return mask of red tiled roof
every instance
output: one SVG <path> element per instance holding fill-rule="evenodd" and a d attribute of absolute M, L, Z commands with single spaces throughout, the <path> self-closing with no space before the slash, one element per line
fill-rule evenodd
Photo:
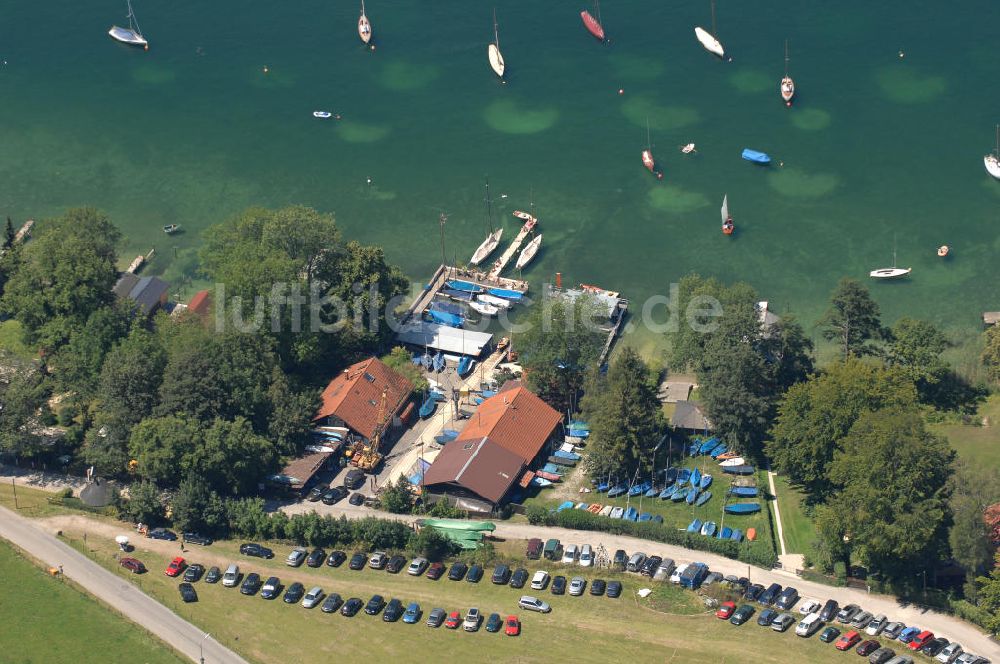
<path fill-rule="evenodd" d="M 499 502 L 512 484 L 520 478 L 525 463 L 520 456 L 487 438 L 477 440 L 455 441 L 447 444 L 424 475 L 424 485 L 451 484 L 462 487 L 495 504 Z"/>
<path fill-rule="evenodd" d="M 559 413 L 523 386 L 505 386 L 502 391 L 486 400 L 480 405 L 461 434 L 460 440 L 475 440 L 485 437 L 519 456 L 529 465 L 534 459 L 561 420 Z"/>
<path fill-rule="evenodd" d="M 188 305 L 188 311 L 201 315 L 207 313 L 210 303 L 210 292 L 207 290 L 201 290 L 191 299 Z"/>
<path fill-rule="evenodd" d="M 383 419 L 386 423 L 391 416 L 397 413 L 412 391 L 413 387 L 409 380 L 373 357 L 353 365 L 331 380 L 321 395 L 322 403 L 313 420 L 318 420 L 331 416 L 337 416 L 352 430 L 369 439 L 373 437 L 379 424 L 378 415 L 383 391 L 386 391 L 386 412 Z"/>

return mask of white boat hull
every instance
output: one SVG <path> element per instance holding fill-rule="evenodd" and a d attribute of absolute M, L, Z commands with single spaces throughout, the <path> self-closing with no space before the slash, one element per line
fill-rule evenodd
<path fill-rule="evenodd" d="M 118 41 L 125 44 L 144 47 L 148 47 L 148 41 L 140 34 L 134 30 L 117 26 L 112 26 L 108 32 L 109 36 Z"/>
<path fill-rule="evenodd" d="M 511 301 L 498 297 L 487 294 L 481 294 L 476 297 L 480 301 L 502 309 L 509 309 L 511 306 Z"/>
<path fill-rule="evenodd" d="M 364 44 L 368 45 L 372 37 L 372 30 L 370 22 L 365 14 L 361 14 L 358 23 L 358 31 L 359 37 Z"/>
<path fill-rule="evenodd" d="M 1000 180 L 1000 159 L 993 155 L 986 155 L 984 158 L 984 164 L 987 172 L 993 177 Z"/>
<path fill-rule="evenodd" d="M 485 316 L 495 316 L 499 311 L 498 307 L 488 303 L 472 300 L 474 301 L 469 302 L 469 307 L 481 314 Z"/>
<path fill-rule="evenodd" d="M 724 57 L 724 48 L 719 40 L 701 27 L 695 27 L 695 33 L 698 40 L 707 51 L 721 58 Z"/>
<path fill-rule="evenodd" d="M 505 69 L 505 65 L 504 60 L 496 44 L 492 43 L 488 45 L 488 54 L 489 62 L 491 67 L 498 77 L 503 77 Z"/>
<path fill-rule="evenodd" d="M 791 77 L 785 76 L 782 80 L 780 86 L 780 93 L 783 100 L 788 104 L 790 104 L 795 94 L 795 87 L 794 82 Z"/>
<path fill-rule="evenodd" d="M 736 457 L 731 459 L 728 459 L 720 463 L 720 467 L 731 467 L 743 465 L 745 464 L 745 459 L 742 457 Z"/>
<path fill-rule="evenodd" d="M 892 268 L 886 268 L 874 270 L 870 272 L 870 277 L 880 279 L 890 279 L 903 277 L 911 273 L 911 268 L 898 268 L 894 267 Z"/>
<path fill-rule="evenodd" d="M 516 262 L 515 269 L 521 269 L 529 263 L 534 257 L 536 255 L 541 243 L 542 235 L 540 234 L 529 243 L 521 252 Z"/>
<path fill-rule="evenodd" d="M 470 260 L 470 265 L 478 265 L 495 250 L 498 245 L 503 231 L 502 228 L 489 235 L 477 249 Z"/>

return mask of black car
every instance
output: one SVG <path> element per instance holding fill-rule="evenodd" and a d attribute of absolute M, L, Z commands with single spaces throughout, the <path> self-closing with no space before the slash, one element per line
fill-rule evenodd
<path fill-rule="evenodd" d="M 365 613 L 369 615 L 376 615 L 381 612 L 385 604 L 384 598 L 380 595 L 375 594 L 369 601 L 365 607 Z"/>
<path fill-rule="evenodd" d="M 405 610 L 400 600 L 396 599 L 392 599 L 386 606 L 383 616 L 383 620 L 386 622 L 396 622 L 402 615 Z"/>
<path fill-rule="evenodd" d="M 240 553 L 247 556 L 268 559 L 273 558 L 274 554 L 272 550 L 257 543 L 245 543 L 240 546 Z"/>
<path fill-rule="evenodd" d="M 253 595 L 257 593 L 261 586 L 261 578 L 259 574 L 255 573 L 248 573 L 240 587 L 240 593 L 246 595 Z"/>
<path fill-rule="evenodd" d="M 340 611 L 341 615 L 348 617 L 356 615 L 363 605 L 362 599 L 354 597 L 347 600 L 341 608 Z"/>
<path fill-rule="evenodd" d="M 464 562 L 457 562 L 452 565 L 448 575 L 448 579 L 454 581 L 460 581 L 465 577 L 468 567 Z"/>
<path fill-rule="evenodd" d="M 277 598 L 281 592 L 280 578 L 272 576 L 268 578 L 262 587 L 259 595 L 264 599 L 269 600 Z"/>
<path fill-rule="evenodd" d="M 321 611 L 328 613 L 332 613 L 337 611 L 343 603 L 343 601 L 340 595 L 336 593 L 330 593 L 321 606 Z"/>
<path fill-rule="evenodd" d="M 764 587 L 760 584 L 753 584 L 747 588 L 744 594 L 744 598 L 749 601 L 755 601 L 761 594 L 764 590 Z"/>
<path fill-rule="evenodd" d="M 355 490 L 364 485 L 365 479 L 365 473 L 359 469 L 352 469 L 346 474 L 344 482 L 346 487 L 352 490 Z"/>
<path fill-rule="evenodd" d="M 622 584 L 617 581 L 610 581 L 607 585 L 606 596 L 610 598 L 616 598 L 620 597 L 622 590 Z"/>
<path fill-rule="evenodd" d="M 326 562 L 327 565 L 331 567 L 339 567 L 346 559 L 346 554 L 342 551 L 336 550 L 331 552 Z"/>
<path fill-rule="evenodd" d="M 338 502 L 348 495 L 348 491 L 342 487 L 332 487 L 322 494 L 322 502 L 327 505 L 332 505 Z"/>
<path fill-rule="evenodd" d="M 286 590 L 283 600 L 286 603 L 292 604 L 297 603 L 301 600 L 305 593 L 305 589 L 302 583 L 298 582 L 291 583 Z"/>
<path fill-rule="evenodd" d="M 178 588 L 182 599 L 186 603 L 198 601 L 198 597 L 194 587 L 189 583 L 185 582 L 179 584 Z"/>
<path fill-rule="evenodd" d="M 919 649 L 920 652 L 930 657 L 936 657 L 950 642 L 947 638 L 939 637 L 932 640 Z"/>
<path fill-rule="evenodd" d="M 738 589 L 740 594 L 744 596 L 750 585 L 749 579 L 746 577 L 740 577 L 735 583 L 734 588 Z"/>
<path fill-rule="evenodd" d="M 499 631 L 503 625 L 503 621 L 501 617 L 498 613 L 492 613 L 486 622 L 485 629 L 488 632 L 494 633 Z"/>
<path fill-rule="evenodd" d="M 615 552 L 612 565 L 616 568 L 620 570 L 624 570 L 628 559 L 627 551 L 620 549 Z"/>
<path fill-rule="evenodd" d="M 326 559 L 326 553 L 324 549 L 320 548 L 315 548 L 309 555 L 306 560 L 307 566 L 314 568 L 320 567 Z"/>
<path fill-rule="evenodd" d="M 349 564 L 349 569 L 357 571 L 363 569 L 367 563 L 367 557 L 364 553 L 357 552 L 352 555 Z"/>
<path fill-rule="evenodd" d="M 466 581 L 472 583 L 478 583 L 482 578 L 484 574 L 484 570 L 482 566 L 475 562 L 469 569 L 467 574 Z"/>
<path fill-rule="evenodd" d="M 510 581 L 510 586 L 513 588 L 519 589 L 523 588 L 528 579 L 528 573 L 526 569 L 522 568 L 518 568 L 513 574 Z"/>
<path fill-rule="evenodd" d="M 799 598 L 797 589 L 793 587 L 785 587 L 776 598 L 774 605 L 778 608 L 784 610 L 789 610 L 798 602 Z"/>
<path fill-rule="evenodd" d="M 196 582 L 201 579 L 201 578 L 205 572 L 204 566 L 200 564 L 190 564 L 185 570 L 183 576 L 183 580 L 189 582 Z"/>
<path fill-rule="evenodd" d="M 184 533 L 184 542 L 187 544 L 197 544 L 201 546 L 212 546 L 212 538 L 200 533 Z"/>
<path fill-rule="evenodd" d="M 155 528 L 148 531 L 147 536 L 152 539 L 173 541 L 177 541 L 177 535 L 168 529 L 162 528 Z"/>
<path fill-rule="evenodd" d="M 764 627 L 769 627 L 775 618 L 780 614 L 775 610 L 770 608 L 766 608 L 758 615 L 757 624 Z"/>
<path fill-rule="evenodd" d="M 839 605 L 837 601 L 830 599 L 824 605 L 820 613 L 820 620 L 823 622 L 829 622 L 835 618 L 839 612 Z"/>
<path fill-rule="evenodd" d="M 366 498 L 362 493 L 356 492 L 351 495 L 348 502 L 352 505 L 356 506 L 360 506 L 364 504 Z"/>
<path fill-rule="evenodd" d="M 856 652 L 859 656 L 863 656 L 867 657 L 880 648 L 880 643 L 876 640 L 866 640 L 856 648 Z"/>
<path fill-rule="evenodd" d="M 593 596 L 602 596 L 605 592 L 607 585 L 605 581 L 601 579 L 595 579 L 591 582 L 590 589 L 590 594 Z"/>
<path fill-rule="evenodd" d="M 765 591 L 758 596 L 757 601 L 763 605 L 772 605 L 782 590 L 782 586 L 777 583 L 772 583 Z"/>
<path fill-rule="evenodd" d="M 499 585 L 505 585 L 510 581 L 511 571 L 508 565 L 502 564 L 498 564 L 495 568 L 491 578 L 491 583 Z"/>
<path fill-rule="evenodd" d="M 550 588 L 553 595 L 564 595 L 566 591 L 567 583 L 566 577 L 559 575 L 553 577 Z"/>
<path fill-rule="evenodd" d="M 217 583 L 221 578 L 222 574 L 220 569 L 216 566 L 211 566 L 208 570 L 205 576 L 204 581 L 210 584 Z"/>
<path fill-rule="evenodd" d="M 406 558 L 400 555 L 393 555 L 386 564 L 386 570 L 390 573 L 397 574 L 407 563 Z"/>
<path fill-rule="evenodd" d="M 662 562 L 662 557 L 654 555 L 647 558 L 640 571 L 640 573 L 644 576 L 652 577 L 656 572 Z"/>
<path fill-rule="evenodd" d="M 310 502 L 315 502 L 319 501 L 322 497 L 326 490 L 322 487 L 313 487 L 306 496 L 306 500 Z"/>
<path fill-rule="evenodd" d="M 752 617 L 755 610 L 750 604 L 744 604 L 735 611 L 729 620 L 730 623 L 738 626 L 743 624 Z"/>

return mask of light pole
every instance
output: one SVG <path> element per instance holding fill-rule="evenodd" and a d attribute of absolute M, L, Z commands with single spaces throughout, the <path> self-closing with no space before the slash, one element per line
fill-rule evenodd
<path fill-rule="evenodd" d="M 210 633 L 206 632 L 204 636 L 200 642 L 199 642 L 200 664 L 204 664 L 205 662 L 203 651 L 203 645 L 206 640 L 210 637 Z"/>

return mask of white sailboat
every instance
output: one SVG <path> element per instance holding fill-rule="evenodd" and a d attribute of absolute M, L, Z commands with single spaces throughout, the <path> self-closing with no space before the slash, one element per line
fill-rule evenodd
<path fill-rule="evenodd" d="M 497 25 L 495 7 L 493 13 L 495 38 L 494 42 L 489 44 L 488 51 L 489 62 L 491 67 L 498 77 L 502 78 L 505 70 L 505 63 L 499 48 L 498 29 Z"/>
<path fill-rule="evenodd" d="M 370 41 L 372 37 L 372 28 L 369 20 L 366 15 L 364 1 L 362 0 L 361 5 L 361 10 L 358 22 L 358 33 L 362 42 L 367 45 Z"/>
<path fill-rule="evenodd" d="M 893 256 L 893 262 L 892 267 L 873 270 L 870 273 L 870 277 L 880 279 L 886 279 L 899 278 L 908 275 L 913 270 L 910 268 L 900 268 L 896 267 L 896 250 L 894 245 Z"/>
<path fill-rule="evenodd" d="M 715 36 L 716 31 L 715 18 L 715 9 L 714 0 L 711 1 L 712 20 L 712 29 L 711 33 L 700 27 L 696 27 L 694 31 L 697 39 L 706 50 L 720 58 L 724 57 L 724 49 L 721 43 Z"/>
<path fill-rule="evenodd" d="M 500 309 L 509 309 L 512 303 L 511 301 L 503 298 L 487 294 L 480 294 L 475 297 L 481 302 L 492 305 Z"/>
<path fill-rule="evenodd" d="M 496 316 L 499 310 L 497 306 L 484 302 L 473 300 L 468 303 L 468 306 L 482 315 L 487 316 Z"/>
<path fill-rule="evenodd" d="M 127 0 L 129 27 L 125 28 L 114 25 L 109 29 L 108 34 L 114 39 L 122 43 L 135 46 L 141 46 L 148 51 L 148 42 L 142 34 L 136 19 L 130 1 L 131 0 Z"/>
<path fill-rule="evenodd" d="M 997 125 L 996 130 L 997 137 L 996 152 L 984 156 L 984 164 L 987 171 L 991 176 L 997 179 L 1000 179 L 1000 125 Z"/>
<path fill-rule="evenodd" d="M 499 243 L 504 229 L 500 228 L 489 234 L 477 249 L 470 260 L 470 265 L 478 265 L 490 255 L 495 250 Z"/>
<path fill-rule="evenodd" d="M 788 107 L 792 106 L 792 101 L 795 94 L 795 87 L 793 79 L 788 74 L 788 43 L 786 39 L 785 44 L 785 74 L 780 84 L 780 93 L 783 100 Z"/>
<path fill-rule="evenodd" d="M 515 267 L 520 270 L 530 262 L 534 257 L 536 255 L 542 240 L 542 236 L 540 233 L 526 245 L 521 251 L 516 262 Z"/>
<path fill-rule="evenodd" d="M 725 193 L 721 209 L 722 227 L 723 234 L 728 235 L 732 235 L 734 231 L 735 227 L 733 219 L 729 211 L 728 204 L 728 195 Z"/>

